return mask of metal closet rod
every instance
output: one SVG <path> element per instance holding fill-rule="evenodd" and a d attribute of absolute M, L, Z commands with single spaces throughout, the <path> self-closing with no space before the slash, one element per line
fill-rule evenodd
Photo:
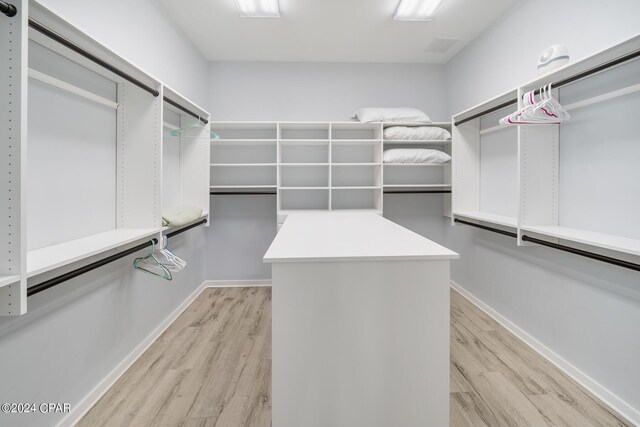
<path fill-rule="evenodd" d="M 569 77 L 552 83 L 552 88 L 558 88 L 610 68 L 631 60 L 640 56 L 640 50 L 637 50 L 617 58 Z M 458 126 L 467 122 L 483 116 L 490 113 L 501 109 L 512 104 L 517 103 L 517 99 L 512 99 L 497 106 L 490 108 L 454 123 L 454 126 Z M 534 94 L 539 94 L 539 90 L 535 90 Z"/>
<path fill-rule="evenodd" d="M 207 124 L 210 122 L 205 118 L 204 118 L 183 106 L 165 96 L 163 96 L 163 100 L 169 104 L 182 111 L 192 116 L 193 117 L 198 119 L 205 124 Z"/>
<path fill-rule="evenodd" d="M 135 253 L 143 249 L 158 243 L 158 239 L 154 238 L 151 240 L 126 250 L 102 259 L 48 280 L 27 288 L 27 296 L 32 296 L 74 278 L 103 266 L 117 260 Z M 191 229 L 208 222 L 204 219 L 181 229 L 166 234 L 167 238 L 183 233 Z"/>
<path fill-rule="evenodd" d="M 4 13 L 7 17 L 12 17 L 16 15 L 17 13 L 17 7 L 12 4 L 10 4 L 0 0 L 0 12 Z"/>
<path fill-rule="evenodd" d="M 78 45 L 32 18 L 29 18 L 29 26 L 48 37 L 75 52 L 137 86 L 156 97 L 160 95 L 159 91 L 149 86 L 137 79 L 94 55 Z"/>
<path fill-rule="evenodd" d="M 384 194 L 450 194 L 452 190 L 428 190 L 420 191 L 422 190 L 412 191 L 396 191 L 391 190 L 387 191 L 383 191 Z M 210 192 L 210 195 L 276 195 L 278 192 Z"/>
<path fill-rule="evenodd" d="M 587 251 L 564 245 L 559 244 L 536 238 L 525 235 L 523 235 L 522 240 L 540 245 L 592 259 L 636 271 L 640 271 L 640 264 L 638 264 L 623 260 Z M 463 224 L 504 235 L 515 238 L 517 238 L 517 234 L 515 233 L 483 225 L 462 220 L 455 218 L 454 222 Z"/>

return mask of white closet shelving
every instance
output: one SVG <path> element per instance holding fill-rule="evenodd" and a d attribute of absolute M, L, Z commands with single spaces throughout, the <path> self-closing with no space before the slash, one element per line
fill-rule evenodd
<path fill-rule="evenodd" d="M 26 50 L 27 18 L 27 0 L 14 1 L 19 13 L 13 18 L 0 14 L 0 98 L 0 160 L 2 164 L 0 170 L 0 315 L 18 315 L 26 311 L 25 223 L 23 216 L 25 211 L 24 187 L 26 180 L 26 114 L 27 82 L 26 73 L 28 68 Z"/>
<path fill-rule="evenodd" d="M 252 122 L 239 123 L 235 122 L 223 123 L 211 123 L 213 129 L 221 138 L 211 142 L 210 163 L 211 176 L 210 181 L 210 191 L 230 191 L 246 189 L 259 190 L 275 190 L 277 173 L 277 127 L 276 123 Z"/>
<path fill-rule="evenodd" d="M 193 206 L 201 208 L 203 212 L 200 219 L 206 219 L 209 215 L 209 194 L 210 170 L 209 163 L 211 144 L 211 133 L 209 119 L 209 113 L 172 89 L 164 85 L 163 138 L 162 177 L 162 207 L 181 206 Z M 174 104 L 180 105 L 184 109 L 178 108 Z M 163 227 L 165 231 L 171 227 Z"/>
<path fill-rule="evenodd" d="M 0 218 L 0 227 L 7 238 L 0 241 L 0 315 L 18 315 L 27 311 L 27 288 L 106 256 L 127 249 L 161 234 L 161 206 L 176 203 L 201 206 L 208 212 L 208 139 L 198 143 L 189 140 L 171 141 L 173 147 L 163 147 L 163 97 L 207 119 L 209 114 L 153 77 L 106 48 L 36 1 L 13 1 L 19 13 L 13 17 L 0 16 L 0 62 L 11 65 L 0 70 L 0 104 L 7 110 L 2 112 L 1 139 L 10 142 L 0 147 L 1 157 L 8 160 L 8 174 L 0 177 L 0 190 L 3 194 Z M 174 108 L 176 121 L 165 126 L 176 128 L 183 125 L 184 111 Z M 91 55 L 110 65 L 106 67 L 90 59 Z M 29 202 L 26 210 L 24 201 L 28 196 Z"/>
<path fill-rule="evenodd" d="M 383 129 L 388 123 L 330 122 L 217 122 L 212 124 L 212 129 L 222 135 L 222 140 L 212 142 L 212 169 L 220 172 L 211 176 L 211 190 L 220 193 L 240 191 L 263 192 L 276 191 L 278 196 L 278 223 L 282 223 L 290 212 L 325 210 L 338 211 L 365 210 L 382 214 L 384 189 L 397 190 L 450 190 L 450 165 L 383 164 L 383 150 L 386 145 L 413 147 L 422 146 L 436 148 L 450 153 L 450 141 L 383 141 Z M 451 130 L 451 123 L 434 123 L 433 125 Z"/>
<path fill-rule="evenodd" d="M 466 120 L 453 128 L 453 217 L 516 232 L 519 246 L 535 244 L 526 240 L 533 238 L 636 263 L 640 254 L 640 226 L 636 219 L 640 207 L 640 177 L 637 172 L 637 160 L 640 155 L 638 140 L 640 125 L 634 115 L 640 107 L 640 63 L 637 59 L 624 62 L 618 59 L 640 51 L 640 37 L 635 37 L 527 83 L 453 117 L 454 124 Z M 562 84 L 556 91 L 557 98 L 570 112 L 572 119 L 560 125 L 500 126 L 497 119 L 520 107 L 514 103 L 502 108 L 512 100 L 521 99 L 523 94 L 553 82 L 561 82 L 569 78 L 572 84 Z M 613 61 L 617 65 L 604 67 L 597 74 L 590 71 Z"/>

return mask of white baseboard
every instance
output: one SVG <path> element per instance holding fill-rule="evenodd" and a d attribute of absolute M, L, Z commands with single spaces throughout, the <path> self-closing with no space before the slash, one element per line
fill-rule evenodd
<path fill-rule="evenodd" d="M 56 427 L 61 427 L 72 426 L 79 422 L 82 418 L 133 364 L 156 340 L 186 309 L 202 292 L 207 287 L 205 282 L 204 282 L 191 294 L 170 314 L 121 362 L 92 390 L 79 403 L 74 406 L 67 416 L 58 423 Z"/>
<path fill-rule="evenodd" d="M 271 279 L 264 279 L 262 280 L 209 280 L 204 282 L 204 286 L 209 288 L 226 287 L 266 287 L 271 286 Z"/>
<path fill-rule="evenodd" d="M 640 411 L 628 404 L 613 393 L 576 367 L 540 342 L 508 319 L 493 309 L 488 305 L 455 282 L 451 281 L 451 287 L 476 306 L 541 355 L 563 372 L 606 404 L 627 420 L 632 423 L 640 426 Z"/>

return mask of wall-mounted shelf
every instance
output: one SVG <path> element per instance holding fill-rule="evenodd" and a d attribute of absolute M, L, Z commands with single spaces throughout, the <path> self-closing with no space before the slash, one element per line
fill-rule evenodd
<path fill-rule="evenodd" d="M 640 36 L 636 36 L 519 86 L 453 117 L 453 217 L 508 227 L 515 230 L 518 246 L 542 245 L 622 266 L 639 263 L 632 257 L 640 257 L 640 225 L 637 220 L 637 213 L 640 208 L 640 190 L 637 163 L 640 147 L 636 142 L 640 126 L 633 113 L 640 108 Z M 497 123 L 500 118 L 522 107 L 522 95 L 550 84 L 555 88 L 554 96 L 571 111 L 571 119 L 559 125 L 504 126 Z"/>
<path fill-rule="evenodd" d="M 118 229 L 97 234 L 74 240 L 29 251 L 27 254 L 27 276 L 31 277 L 101 254 L 113 249 L 119 248 L 135 242 L 155 236 L 161 230 L 159 229 Z"/>
<path fill-rule="evenodd" d="M 347 211 L 354 209 L 382 213 L 384 173 L 382 159 L 383 155 L 383 123 L 333 122 L 276 122 L 272 123 L 227 122 L 212 124 L 212 129 L 220 133 L 233 134 L 234 144 L 220 145 L 212 142 L 212 171 L 224 171 L 225 176 L 212 176 L 211 189 L 224 189 L 250 192 L 262 189 L 276 189 L 278 197 L 278 222 L 282 224 L 288 212 L 295 211 L 324 210 Z M 449 167 L 412 167 L 402 168 L 389 165 L 389 170 L 399 169 L 406 170 L 408 174 L 400 174 L 396 181 L 391 171 L 389 186 L 395 188 L 450 189 L 450 183 L 446 183 Z M 271 135 L 276 136 L 276 143 L 266 148 L 245 143 L 250 135 L 256 138 Z M 258 175 L 252 170 L 278 170 L 274 180 L 273 174 Z M 438 170 L 434 176 L 426 176 L 418 171 L 429 169 Z M 235 170 L 242 171 L 242 175 L 232 176 Z M 442 122 L 441 126 L 450 129 L 450 124 Z M 237 163 L 243 167 L 234 167 Z"/>
<path fill-rule="evenodd" d="M 91 261 L 96 269 L 105 257 L 123 253 L 133 245 L 160 236 L 162 207 L 172 200 L 184 204 L 200 206 L 208 213 L 209 151 L 208 113 L 152 76 L 101 44 L 37 1 L 13 0 L 18 14 L 0 19 L 0 81 L 0 159 L 11 160 L 0 168 L 4 172 L 0 178 L 0 297 L 0 315 L 19 315 L 26 312 L 28 291 L 66 276 L 57 270 L 84 270 Z M 190 124 L 203 122 L 202 139 L 198 133 L 172 137 L 171 132 L 180 129 L 182 122 Z"/>
<path fill-rule="evenodd" d="M 464 212 L 458 212 L 454 211 L 452 216 L 466 219 L 470 219 L 482 222 L 510 227 L 515 228 L 517 227 L 517 217 L 511 217 L 495 214 L 483 212 L 474 211 Z"/>

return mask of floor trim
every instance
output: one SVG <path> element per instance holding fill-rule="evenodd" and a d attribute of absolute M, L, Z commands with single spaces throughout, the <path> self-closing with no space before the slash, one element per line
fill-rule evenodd
<path fill-rule="evenodd" d="M 82 418 L 104 395 L 115 383 L 142 355 L 156 340 L 188 307 L 202 292 L 207 287 L 205 281 L 191 294 L 172 312 L 132 351 L 101 381 L 78 403 L 74 405 L 68 415 L 57 424 L 57 427 L 61 427 L 72 426 L 79 422 Z"/>
<path fill-rule="evenodd" d="M 271 286 L 271 280 L 267 279 L 260 280 L 209 280 L 204 282 L 204 286 L 209 288 L 226 287 L 256 287 Z"/>
<path fill-rule="evenodd" d="M 616 395 L 539 341 L 505 317 L 496 311 L 487 304 L 455 282 L 451 280 L 451 288 L 456 291 L 500 324 L 534 350 L 541 355 L 576 382 L 586 389 L 627 420 L 636 425 L 640 425 L 640 411 L 634 408 L 621 399 Z"/>
<path fill-rule="evenodd" d="M 79 422 L 82 418 L 104 395 L 115 383 L 142 355 L 160 336 L 188 307 L 206 288 L 227 287 L 246 287 L 271 286 L 271 280 L 209 280 L 204 282 L 191 294 L 171 313 L 122 361 L 101 381 L 77 404 L 73 408 L 68 415 L 57 424 L 57 427 L 63 427 L 72 426 Z"/>

